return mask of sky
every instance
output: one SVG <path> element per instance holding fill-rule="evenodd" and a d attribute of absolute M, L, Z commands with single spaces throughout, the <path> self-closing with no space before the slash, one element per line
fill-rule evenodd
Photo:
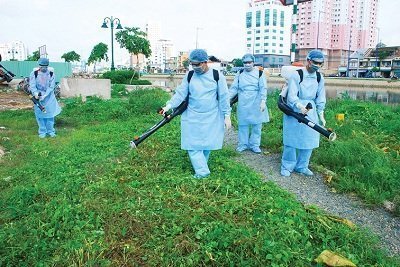
<path fill-rule="evenodd" d="M 229 60 L 240 57 L 245 53 L 245 16 L 248 0 L 103 0 L 0 0 L 0 24 L 2 25 L 0 33 L 0 43 L 7 43 L 17 40 L 22 41 L 27 47 L 30 54 L 40 46 L 46 45 L 48 56 L 51 61 L 62 61 L 61 55 L 70 51 L 74 51 L 81 55 L 81 59 L 87 59 L 95 45 L 102 42 L 108 45 L 111 51 L 111 29 L 100 28 L 104 18 L 113 16 L 119 18 L 123 27 L 140 27 L 144 32 L 147 21 L 156 21 L 161 25 L 162 39 L 172 40 L 177 51 L 188 51 L 196 47 L 196 31 L 198 27 L 198 47 L 207 49 L 208 53 L 222 59 Z M 396 18 L 400 8 L 400 0 L 379 0 L 378 23 L 380 41 L 389 46 L 394 45 L 400 45 L 400 26 Z M 116 65 L 124 63 L 127 59 L 128 54 L 126 50 L 120 48 L 118 43 L 114 39 L 114 60 Z"/>

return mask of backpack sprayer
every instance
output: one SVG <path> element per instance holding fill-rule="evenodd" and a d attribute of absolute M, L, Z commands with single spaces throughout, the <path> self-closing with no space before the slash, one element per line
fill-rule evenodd
<path fill-rule="evenodd" d="M 36 96 L 30 95 L 30 98 L 31 100 L 34 104 L 36 106 L 44 113 L 46 113 L 46 111 L 45 107 L 41 104 L 40 100 L 35 97 Z M 40 98 L 41 94 L 41 93 L 39 93 L 38 95 Z"/>
<path fill-rule="evenodd" d="M 329 128 L 325 129 L 327 128 L 322 127 L 306 118 L 306 114 L 299 113 L 292 110 L 286 103 L 285 98 L 281 95 L 280 94 L 278 101 L 278 108 L 285 114 L 289 116 L 291 116 L 297 119 L 299 123 L 302 123 L 323 135 L 329 139 L 329 141 L 333 141 L 336 139 L 337 135 Z M 306 107 L 307 110 L 312 109 L 312 106 L 310 102 Z"/>
<path fill-rule="evenodd" d="M 322 127 L 319 125 L 306 118 L 307 115 L 293 111 L 293 110 L 286 102 L 287 87 L 282 89 L 282 91 L 278 99 L 278 108 L 285 114 L 293 117 L 297 119 L 299 123 L 303 123 L 304 124 L 328 138 L 329 141 L 334 141 L 337 137 L 336 133 L 334 133 L 332 129 Z M 296 71 L 299 73 L 300 79 L 301 84 L 303 77 L 303 72 L 298 67 L 292 66 L 283 66 L 281 74 L 285 79 L 289 78 L 291 72 Z M 313 109 L 311 103 L 308 103 L 306 107 L 307 110 Z M 319 73 L 317 73 L 317 82 L 319 83 L 321 78 Z"/>
<path fill-rule="evenodd" d="M 36 98 L 33 96 L 29 86 L 29 77 L 27 77 L 23 79 L 18 85 L 19 90 L 23 90 L 27 95 L 29 95 L 30 100 L 32 101 L 34 105 L 38 107 L 43 113 L 46 113 L 46 111 L 45 107 L 41 104 L 40 100 Z M 40 91 L 38 95 L 40 98 L 41 94 Z"/>
<path fill-rule="evenodd" d="M 188 104 L 188 96 L 178 107 L 172 110 L 172 112 L 168 112 L 164 115 L 163 113 L 164 117 L 161 121 L 154 125 L 148 130 L 146 132 L 139 136 L 134 137 L 134 140 L 130 141 L 130 144 L 131 148 L 135 148 L 142 142 L 155 132 L 166 124 L 170 122 L 171 120 L 177 116 L 182 114 L 187 108 Z M 237 102 L 238 100 L 238 95 L 236 95 L 231 99 L 230 104 L 231 106 Z M 162 108 L 161 108 L 156 112 L 160 114 Z"/>

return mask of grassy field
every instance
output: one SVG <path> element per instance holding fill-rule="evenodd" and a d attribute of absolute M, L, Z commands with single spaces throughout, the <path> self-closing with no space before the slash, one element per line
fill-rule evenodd
<path fill-rule="evenodd" d="M 210 158 L 211 178 L 203 180 L 192 179 L 192 167 L 185 152 L 179 149 L 179 120 L 174 120 L 147 140 L 136 150 L 129 150 L 129 141 L 134 135 L 142 133 L 161 118 L 154 112 L 169 96 L 160 90 L 135 91 L 124 99 L 117 98 L 107 101 L 92 99 L 82 104 L 78 99 L 66 100 L 62 114 L 57 119 L 58 138 L 41 140 L 36 135 L 37 128 L 33 113 L 29 111 L 9 111 L 0 113 L 1 125 L 7 128 L 0 131 L 0 143 L 8 152 L 0 163 L 0 266 L 320 266 L 313 261 L 323 250 L 328 249 L 340 254 L 359 266 L 399 266 L 399 259 L 387 257 L 385 252 L 380 249 L 376 238 L 362 229 L 355 229 L 334 220 L 314 207 L 305 207 L 296 201 L 293 196 L 271 183 L 263 183 L 258 174 L 235 161 L 236 154 L 230 147 L 213 153 Z M 395 195 L 395 190 L 356 180 L 364 174 L 355 175 L 343 166 L 334 169 L 326 156 L 321 153 L 344 149 L 340 142 L 332 144 L 324 142 L 314 155 L 315 163 L 334 170 L 338 175 L 335 186 L 344 190 L 355 190 L 367 200 L 378 202 L 382 200 L 358 192 L 357 184 L 363 182 L 366 188 L 386 193 L 387 200 Z M 265 129 L 265 146 L 279 153 L 280 145 L 280 115 L 271 101 L 273 120 Z M 335 127 L 341 140 L 352 143 L 353 123 L 350 119 Z M 327 112 L 328 123 L 333 125 L 333 113 L 346 106 L 358 111 L 358 103 L 347 100 L 331 104 L 333 110 Z M 398 157 L 391 146 L 384 150 L 377 147 L 375 151 L 390 164 L 398 164 Z M 391 140 L 399 136 L 378 132 Z M 342 163 L 354 164 L 346 156 Z M 376 137 L 363 138 L 371 144 Z M 359 112 L 364 114 L 366 106 L 361 105 Z M 380 168 L 390 168 L 381 164 Z M 365 135 L 372 133 L 370 128 Z"/>
<path fill-rule="evenodd" d="M 331 185 L 341 192 L 352 192 L 364 199 L 366 203 L 381 205 L 385 200 L 395 203 L 395 214 L 400 215 L 400 111 L 400 106 L 390 106 L 377 103 L 350 100 L 345 94 L 343 99 L 329 100 L 325 113 L 328 127 L 333 128 L 339 137 L 335 142 L 328 142 L 326 138 L 321 137 L 320 148 L 314 150 L 311 163 L 315 169 L 325 168 L 335 173 Z M 268 105 L 272 113 L 272 120 L 263 130 L 262 146 L 274 152 L 280 153 L 282 149 L 282 112 L 278 111 L 275 104 L 277 95 L 270 96 Z M 345 115 L 345 121 L 336 121 L 334 115 L 341 113 Z"/>

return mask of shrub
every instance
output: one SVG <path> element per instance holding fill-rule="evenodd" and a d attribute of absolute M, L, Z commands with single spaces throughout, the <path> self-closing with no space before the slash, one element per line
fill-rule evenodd
<path fill-rule="evenodd" d="M 116 97 L 127 96 L 128 94 L 128 90 L 127 92 L 126 88 L 124 84 L 113 84 L 111 88 L 111 95 L 112 97 Z"/>
<path fill-rule="evenodd" d="M 129 83 L 133 76 L 133 79 L 138 79 L 138 73 L 132 70 L 117 70 L 115 71 L 111 71 L 105 72 L 102 76 L 102 78 L 106 79 L 110 79 L 112 84 L 129 84 Z"/>
<path fill-rule="evenodd" d="M 152 83 L 150 81 L 146 80 L 132 80 L 132 83 L 130 84 L 135 85 L 151 85 Z"/>

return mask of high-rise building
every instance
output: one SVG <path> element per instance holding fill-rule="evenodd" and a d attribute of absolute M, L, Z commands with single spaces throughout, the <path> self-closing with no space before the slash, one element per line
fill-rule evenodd
<path fill-rule="evenodd" d="M 250 0 L 246 14 L 246 44 L 247 52 L 253 54 L 256 59 L 256 63 L 262 64 L 265 67 L 278 67 L 290 64 L 290 40 L 291 18 L 291 8 L 289 7 L 283 6 L 279 0 Z"/>
<path fill-rule="evenodd" d="M 296 47 L 298 51 L 296 59 L 301 61 L 305 61 L 308 51 L 317 48 L 322 50 L 327 57 L 325 68 L 335 69 L 341 66 L 347 66 L 350 53 L 362 49 L 375 47 L 377 40 L 376 36 L 377 30 L 376 24 L 377 22 L 378 0 L 315 0 L 298 4 L 298 13 L 297 22 L 298 26 Z"/>
<path fill-rule="evenodd" d="M 174 55 L 174 46 L 171 40 L 163 39 L 161 36 L 161 29 L 158 23 L 154 21 L 146 23 L 146 30 L 147 38 L 150 42 L 152 53 L 149 60 L 150 67 L 153 69 L 164 70 L 166 69 L 170 58 Z"/>
<path fill-rule="evenodd" d="M 26 49 L 24 44 L 20 41 L 15 41 L 8 43 L 4 44 L 0 44 L 0 53 L 2 56 L 2 60 L 15 60 L 22 61 L 26 59 L 27 57 Z"/>

